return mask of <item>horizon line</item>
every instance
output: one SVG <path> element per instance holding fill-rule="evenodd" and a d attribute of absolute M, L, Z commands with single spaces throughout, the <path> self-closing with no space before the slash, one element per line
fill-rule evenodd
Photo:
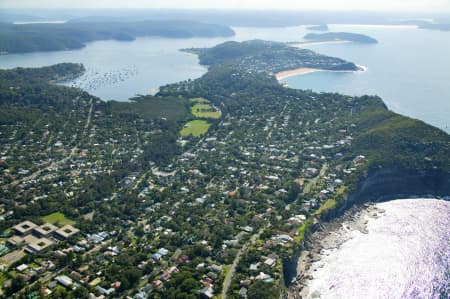
<path fill-rule="evenodd" d="M 290 8 L 286 7 L 272 8 L 234 8 L 224 7 L 220 8 L 206 7 L 184 8 L 162 7 L 1 7 L 1 9 L 12 10 L 61 10 L 65 9 L 70 10 L 130 10 L 128 11 L 137 10 L 157 10 L 180 11 L 257 11 L 262 11 L 295 12 L 307 12 L 305 11 L 314 12 L 356 12 L 379 13 L 409 13 L 413 12 L 420 13 L 430 13 L 430 12 L 450 15 L 450 12 L 437 9 L 430 10 L 416 9 L 400 9 L 396 10 L 385 8 L 387 9 L 367 9 L 357 8 L 353 9 L 337 8 L 332 9 L 310 8 Z"/>

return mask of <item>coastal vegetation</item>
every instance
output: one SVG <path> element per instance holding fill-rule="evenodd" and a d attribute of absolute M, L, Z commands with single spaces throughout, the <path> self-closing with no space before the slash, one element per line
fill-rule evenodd
<path fill-rule="evenodd" d="M 337 200 L 333 198 L 329 198 L 331 199 L 328 199 L 320 205 L 320 207 L 313 213 L 316 215 L 320 215 L 324 212 L 328 210 L 330 210 L 336 207 L 337 203 Z"/>
<path fill-rule="evenodd" d="M 303 222 L 297 229 L 297 234 L 295 237 L 295 241 L 298 243 L 296 244 L 300 244 L 304 241 L 305 235 L 305 234 L 310 228 L 313 223 L 313 220 L 310 218 Z"/>
<path fill-rule="evenodd" d="M 448 134 L 443 131 L 430 126 L 421 121 L 406 117 L 385 109 L 372 109 L 368 107 L 361 110 L 355 121 L 362 131 L 354 140 L 353 145 L 356 149 L 366 153 L 371 157 L 370 162 L 371 166 L 387 166 L 394 165 L 402 168 L 425 169 L 435 168 L 450 171 L 450 164 L 448 158 L 448 154 L 450 151 L 450 145 L 448 142 Z"/>

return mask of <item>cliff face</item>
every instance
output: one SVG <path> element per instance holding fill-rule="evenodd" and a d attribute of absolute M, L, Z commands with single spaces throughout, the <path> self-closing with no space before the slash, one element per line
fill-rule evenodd
<path fill-rule="evenodd" d="M 450 194 L 450 174 L 441 170 L 431 170 L 425 171 L 409 170 L 390 168 L 382 168 L 370 172 L 366 179 L 360 183 L 356 192 L 353 196 L 362 200 L 378 201 L 388 199 L 392 199 L 401 195 L 419 196 L 423 195 L 444 196 Z"/>
<path fill-rule="evenodd" d="M 367 176 L 363 177 L 357 186 L 356 190 L 347 197 L 347 200 L 341 202 L 336 208 L 321 215 L 321 220 L 326 221 L 330 221 L 337 217 L 341 216 L 345 212 L 356 205 L 371 202 L 378 202 L 402 198 L 423 197 L 450 197 L 450 173 L 442 170 L 412 170 L 397 168 L 378 168 L 370 170 Z M 290 285 L 291 281 L 297 274 L 297 266 L 298 260 L 301 250 L 298 250 L 295 256 L 283 261 L 284 281 L 286 286 Z M 319 229 L 318 225 L 314 225 L 308 233 L 309 234 Z"/>
<path fill-rule="evenodd" d="M 340 204 L 338 208 L 323 215 L 322 219 L 326 221 L 340 215 L 355 204 L 359 204 L 367 202 L 377 202 L 401 198 L 420 197 L 430 196 L 435 197 L 442 197 L 450 195 L 450 173 L 440 170 L 412 170 L 397 168 L 380 168 L 369 171 L 368 175 L 359 182 L 355 191 L 349 195 L 346 201 Z"/>

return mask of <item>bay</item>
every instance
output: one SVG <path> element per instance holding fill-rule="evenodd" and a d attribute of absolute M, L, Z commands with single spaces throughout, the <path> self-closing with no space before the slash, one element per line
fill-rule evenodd
<path fill-rule="evenodd" d="M 368 94 L 381 96 L 391 110 L 421 120 L 450 132 L 450 46 L 450 32 L 445 32 L 419 29 L 410 26 L 330 25 L 330 30 L 360 33 L 369 35 L 380 41 L 377 45 L 369 45 L 350 43 L 340 44 L 310 45 L 308 48 L 323 54 L 340 57 L 367 67 L 368 71 L 361 73 L 338 73 L 324 72 L 295 76 L 283 80 L 292 88 L 309 89 L 316 91 L 326 91 L 357 95 Z M 132 42 L 109 41 L 96 41 L 79 50 L 4 55 L 0 56 L 0 68 L 29 67 L 38 67 L 63 62 L 83 63 L 87 70 L 85 75 L 67 85 L 80 87 L 89 92 L 106 100 L 126 100 L 138 94 L 154 93 L 159 86 L 184 80 L 198 78 L 206 72 L 207 68 L 199 65 L 196 56 L 178 51 L 182 48 L 197 47 L 210 47 L 229 40 L 240 41 L 254 39 L 262 39 L 278 41 L 301 41 L 304 34 L 310 32 L 303 26 L 279 28 L 234 28 L 236 35 L 230 38 L 202 38 L 174 39 L 155 37 L 139 38 Z"/>
<path fill-rule="evenodd" d="M 385 101 L 390 109 L 401 114 L 422 120 L 450 133 L 450 54 L 450 32 L 435 31 L 419 29 L 411 27 L 337 25 L 331 25 L 329 30 L 362 33 L 378 39 L 379 43 L 375 45 L 369 45 L 350 43 L 308 46 L 309 49 L 328 55 L 340 57 L 364 66 L 368 68 L 366 72 L 360 73 L 335 73 L 327 72 L 313 73 L 288 78 L 284 80 L 292 88 L 310 89 L 317 91 L 330 91 L 353 95 L 361 95 L 365 94 L 378 95 Z"/>

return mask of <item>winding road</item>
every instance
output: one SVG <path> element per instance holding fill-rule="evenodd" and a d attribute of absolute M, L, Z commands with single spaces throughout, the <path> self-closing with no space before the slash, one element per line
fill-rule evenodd
<path fill-rule="evenodd" d="M 229 288 L 233 277 L 242 255 L 247 249 L 249 245 L 253 244 L 260 236 L 266 227 L 262 227 L 257 233 L 252 236 L 248 242 L 246 242 L 238 252 L 231 266 L 229 271 L 226 276 L 223 284 L 221 297 L 222 299 L 226 299 Z"/>

